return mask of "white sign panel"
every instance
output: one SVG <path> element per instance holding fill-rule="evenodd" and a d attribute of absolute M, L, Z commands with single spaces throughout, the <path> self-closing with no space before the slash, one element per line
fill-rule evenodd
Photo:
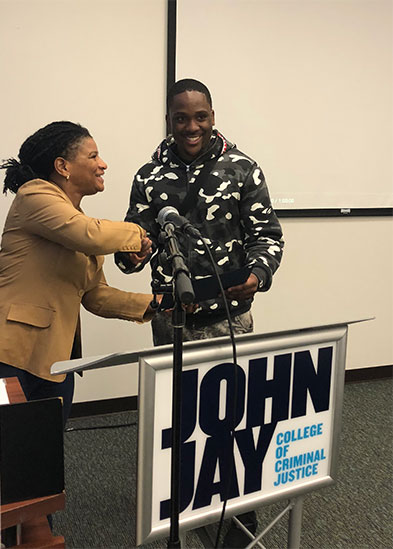
<path fill-rule="evenodd" d="M 210 360 L 184 365 L 182 377 L 182 412 L 180 526 L 189 529 L 218 520 L 226 494 L 228 516 L 253 509 L 263 504 L 298 494 L 332 482 L 332 460 L 335 456 L 334 441 L 337 430 L 337 341 L 333 340 L 320 343 L 246 354 L 239 353 L 236 368 L 228 355 L 227 359 L 212 360 L 213 353 L 209 353 Z M 171 418 L 172 368 L 156 369 L 151 379 L 149 397 L 155 403 L 152 412 L 142 419 L 144 433 L 151 431 L 151 456 L 145 453 L 138 493 L 138 512 L 150 508 L 149 520 L 138 521 L 145 533 L 138 532 L 138 545 L 147 534 L 149 540 L 168 534 L 170 510 Z M 143 367 L 148 368 L 148 358 Z"/>

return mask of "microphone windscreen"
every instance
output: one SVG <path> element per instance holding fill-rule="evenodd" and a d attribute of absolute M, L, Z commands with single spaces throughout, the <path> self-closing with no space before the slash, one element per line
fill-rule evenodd
<path fill-rule="evenodd" d="M 157 217 L 157 221 L 160 226 L 162 226 L 166 221 L 169 214 L 173 213 L 179 216 L 180 215 L 176 208 L 175 208 L 171 206 L 166 206 L 160 210 Z"/>

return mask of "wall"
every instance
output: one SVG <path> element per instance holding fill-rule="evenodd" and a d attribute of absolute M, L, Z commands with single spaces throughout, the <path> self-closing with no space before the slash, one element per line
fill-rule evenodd
<path fill-rule="evenodd" d="M 375 320 L 351 325 L 349 331 L 346 369 L 352 369 L 393 364 L 393 285 L 393 223 L 391 218 L 351 218 L 343 219 L 327 218 L 323 219 L 287 219 L 282 221 L 286 244 L 282 265 L 276 273 L 272 288 L 266 293 L 257 295 L 254 306 L 255 332 L 264 333 L 375 317 Z M 120 350 L 144 348 L 150 345 L 150 334 L 144 332 L 142 340 L 141 331 L 150 328 L 129 326 L 125 323 L 93 318 L 90 314 L 89 323 L 90 335 L 87 335 L 85 321 L 85 353 L 94 355 L 114 351 L 114 347 L 108 344 L 108 340 L 116 330 Z M 81 400 L 89 400 L 89 396 L 95 394 L 94 398 L 109 398 L 114 395 L 125 396 L 137 393 L 136 365 L 86 372 L 78 387 Z"/>
<path fill-rule="evenodd" d="M 0 37 L 1 111 L 0 158 L 16 156 L 23 140 L 40 127 L 54 120 L 66 119 L 81 123 L 89 128 L 98 145 L 100 153 L 109 166 L 106 173 L 104 193 L 83 199 L 82 206 L 87 215 L 117 220 L 123 219 L 128 206 L 129 193 L 133 175 L 140 165 L 147 161 L 165 132 L 166 48 L 166 0 L 33 0 L 0 0 Z M 97 354 L 151 345 L 149 327 L 118 321 L 102 320 L 83 313 L 84 349 L 86 354 Z M 118 371 L 108 372 L 91 372 L 82 380 L 77 376 L 76 400 L 92 400 L 136 392 L 132 370 L 123 375 Z M 149 283 L 145 275 L 128 278 L 113 266 L 112 258 L 108 256 L 106 273 L 109 283 L 126 290 L 150 292 Z M 12 195 L 0 197 L 0 226 L 2 228 Z"/>
<path fill-rule="evenodd" d="M 322 219 L 287 219 L 283 221 L 286 247 L 282 264 L 276 275 L 271 291 L 264 295 L 258 295 L 256 303 L 256 329 L 261 332 L 304 327 L 346 321 L 353 321 L 375 317 L 375 320 L 350 326 L 349 332 L 346 369 L 393 364 L 393 284 L 393 222 L 391 218 L 348 218 L 344 219 L 326 218 Z"/>
<path fill-rule="evenodd" d="M 109 167 L 105 180 L 105 193 L 84 199 L 82 206 L 88 215 L 122 220 L 127 206 L 132 175 L 148 158 L 164 134 L 164 112 L 166 40 L 165 34 L 166 4 L 164 0 L 43 1 L 0 0 L 0 68 L 2 76 L 2 131 L 0 135 L 0 158 L 15 156 L 22 141 L 40 126 L 57 119 L 72 119 L 89 127 Z M 392 307 L 393 227 L 391 218 L 283 219 L 286 247 L 282 265 L 269 292 L 257 296 L 254 309 L 256 331 L 262 332 L 296 328 L 375 316 L 377 320 L 351 326 L 349 335 L 347 369 L 393 364 L 392 333 Z M 140 326 L 122 321 L 101 319 L 82 311 L 84 355 L 93 356 L 150 347 L 152 343 L 149 325 Z M 77 377 L 75 402 L 98 400 L 137 394 L 137 366 L 132 365 L 86 372 L 83 378 Z M 245 95 L 231 95 L 231 113 L 236 114 L 236 127 L 228 117 L 227 92 L 231 77 L 222 78 L 213 77 L 206 82 L 212 90 L 218 128 L 223 122 L 229 138 L 238 139 L 237 127 L 242 126 L 242 135 L 246 135 L 250 123 L 255 124 L 255 114 Z M 109 256 L 104 267 L 108 282 L 124 290 L 149 291 L 149 271 L 128 277 L 120 273 Z M 275 183 L 275 166 L 270 162 L 272 143 L 266 134 L 266 149 L 243 147 L 260 161 L 271 189 Z M 2 226 L 12 197 L 1 197 L 0 226 Z M 202 78 L 195 60 L 187 68 L 187 75 Z M 218 69 L 220 58 L 201 58 L 202 64 Z M 194 24 L 189 38 L 200 48 L 200 33 Z M 185 67 L 179 65 L 178 78 L 185 76 Z M 226 40 L 226 52 L 235 55 Z M 247 38 L 247 29 L 242 29 L 244 42 Z M 238 1 L 243 8 L 248 2 Z"/>
<path fill-rule="evenodd" d="M 194 77 L 207 84 L 212 94 L 217 128 L 230 140 L 260 163 L 266 177 L 275 209 L 387 207 L 393 205 L 393 126 L 393 89 L 392 66 L 393 60 L 392 3 L 388 0 L 237 0 L 200 0 L 198 10 L 193 9 L 193 0 L 178 0 L 177 78 Z M 282 264 L 269 294 L 257 296 L 254 310 L 257 332 L 280 330 L 376 316 L 376 320 L 350 327 L 347 369 L 393 364 L 392 312 L 393 220 L 387 217 L 331 218 L 312 218 L 283 219 L 286 247 Z M 195 32 L 204 37 L 196 48 Z"/>

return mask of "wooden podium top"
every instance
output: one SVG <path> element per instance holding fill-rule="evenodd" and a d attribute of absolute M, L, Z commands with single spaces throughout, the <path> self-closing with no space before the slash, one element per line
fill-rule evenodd
<path fill-rule="evenodd" d="M 65 493 L 26 500 L 7 504 L 0 506 L 1 512 L 1 528 L 4 529 L 30 520 L 38 516 L 47 515 L 59 510 L 64 509 L 65 505 Z"/>
<path fill-rule="evenodd" d="M 1 521 L 1 529 L 5 529 L 20 524 L 22 525 L 22 544 L 17 547 L 58 547 L 56 548 L 64 547 L 64 538 L 60 536 L 53 537 L 50 531 L 46 516 L 65 507 L 65 494 L 63 493 L 6 504 L 0 505 Z M 27 401 L 22 389 L 19 380 L 16 378 L 4 378 L 5 385 L 10 404 L 15 404 Z"/>
<path fill-rule="evenodd" d="M 19 381 L 15 376 L 11 378 L 3 378 L 8 396 L 10 404 L 20 403 L 22 402 L 26 402 L 26 398 L 24 394 Z"/>

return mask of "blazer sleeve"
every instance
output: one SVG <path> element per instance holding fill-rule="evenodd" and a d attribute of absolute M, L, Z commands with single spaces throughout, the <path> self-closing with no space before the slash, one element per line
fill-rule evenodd
<path fill-rule="evenodd" d="M 43 182 L 21 187 L 17 194 L 19 220 L 19 225 L 27 231 L 62 245 L 67 248 L 90 255 L 103 255 L 119 251 L 135 252 L 141 250 L 141 239 L 146 234 L 144 229 L 134 223 L 93 218 L 86 215 L 74 207 L 62 190 L 53 184 Z"/>
<path fill-rule="evenodd" d="M 147 294 L 128 292 L 109 286 L 106 281 L 104 273 L 101 268 L 99 275 L 99 280 L 98 284 L 84 294 L 82 301 L 82 305 L 90 312 L 96 315 L 107 318 L 115 318 L 142 323 L 150 321 L 155 312 L 148 308 L 150 303 L 153 298 L 153 294 Z"/>
<path fill-rule="evenodd" d="M 131 261 L 127 253 L 123 253 L 119 251 L 114 255 L 115 263 L 120 270 L 127 275 L 141 271 L 150 260 L 159 246 L 158 241 L 160 230 L 159 226 L 156 221 L 156 214 L 151 202 L 149 202 L 145 192 L 143 172 L 147 165 L 151 171 L 151 164 L 147 164 L 138 171 L 134 179 L 131 189 L 129 207 L 125 217 L 125 221 L 135 223 L 139 225 L 146 230 L 147 235 L 152 242 L 153 253 L 145 258 L 144 261 L 136 265 Z"/>

